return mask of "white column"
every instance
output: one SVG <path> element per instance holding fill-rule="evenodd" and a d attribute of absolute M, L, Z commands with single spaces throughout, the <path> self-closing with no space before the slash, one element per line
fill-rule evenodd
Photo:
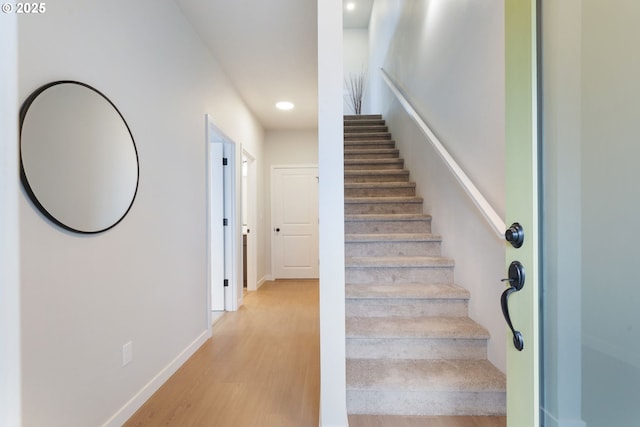
<path fill-rule="evenodd" d="M 343 147 L 343 100 L 342 96 L 343 78 L 342 51 L 342 0 L 323 0 L 318 2 L 318 85 L 319 189 L 320 311 L 321 379 L 320 426 L 348 426 L 346 407 L 345 326 L 344 216 Z"/>

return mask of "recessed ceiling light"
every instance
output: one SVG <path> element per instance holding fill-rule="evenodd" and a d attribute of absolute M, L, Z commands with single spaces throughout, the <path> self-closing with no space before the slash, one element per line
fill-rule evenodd
<path fill-rule="evenodd" d="M 352 11 L 354 10 L 356 6 L 354 2 L 350 2 L 346 4 L 346 8 L 348 11 Z"/>
<path fill-rule="evenodd" d="M 290 110 L 294 108 L 294 104 L 292 102 L 286 101 L 281 101 L 276 103 L 276 108 L 280 109 L 285 111 Z"/>

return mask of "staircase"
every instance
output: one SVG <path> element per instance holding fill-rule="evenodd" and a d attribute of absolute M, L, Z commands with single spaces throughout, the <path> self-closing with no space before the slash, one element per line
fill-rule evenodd
<path fill-rule="evenodd" d="M 431 217 L 423 213 L 423 200 L 416 196 L 415 188 L 381 116 L 344 116 L 345 200 L 347 404 L 349 414 L 418 415 L 504 415 L 506 410 L 505 376 L 487 360 L 488 331 L 467 317 L 468 291 L 454 284 L 454 260 L 441 257 L 441 237 L 431 234 Z"/>

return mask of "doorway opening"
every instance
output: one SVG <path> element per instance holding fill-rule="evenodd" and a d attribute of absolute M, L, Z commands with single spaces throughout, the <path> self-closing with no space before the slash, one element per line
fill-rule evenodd
<path fill-rule="evenodd" d="M 257 238 L 259 231 L 257 228 L 257 180 L 256 161 L 254 156 L 243 148 L 242 153 L 242 221 L 243 245 L 246 249 L 243 253 L 244 266 L 243 270 L 244 280 L 243 287 L 248 291 L 254 291 L 258 289 L 257 276 Z"/>
<path fill-rule="evenodd" d="M 206 124 L 207 182 L 207 246 L 208 282 L 207 286 L 208 302 L 208 327 L 226 311 L 236 311 L 242 302 L 242 271 L 239 267 L 242 255 L 240 242 L 242 229 L 240 202 L 237 176 L 241 169 L 237 164 L 237 159 L 242 158 L 237 155 L 238 145 L 215 126 L 210 116 L 206 114 L 205 119 Z"/>

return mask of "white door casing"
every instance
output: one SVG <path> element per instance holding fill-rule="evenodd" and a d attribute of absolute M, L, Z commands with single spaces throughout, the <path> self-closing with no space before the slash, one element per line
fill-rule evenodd
<path fill-rule="evenodd" d="M 318 253 L 318 166 L 273 166 L 271 177 L 272 219 L 272 255 L 273 273 L 275 278 L 318 278 L 319 264 Z"/>
<path fill-rule="evenodd" d="M 208 207 L 209 211 L 208 220 L 208 245 L 209 249 L 208 254 L 208 276 L 210 292 L 210 310 L 215 311 L 220 311 L 224 310 L 224 289 L 223 285 L 224 275 L 224 230 L 222 226 L 224 215 L 224 189 L 222 160 L 223 156 L 223 147 L 221 143 L 211 142 L 207 142 L 208 160 L 208 190 L 209 196 Z"/>
<path fill-rule="evenodd" d="M 238 205 L 241 201 L 237 176 L 242 169 L 236 164 L 236 160 L 242 157 L 237 155 L 239 147 L 215 126 L 209 115 L 205 115 L 205 130 L 207 173 L 207 252 L 208 278 L 207 289 L 209 312 L 208 324 L 211 325 L 211 311 L 236 311 L 242 301 L 242 271 L 239 262 L 241 258 L 241 249 L 240 242 L 242 230 L 241 211 Z M 223 165 L 223 158 L 226 158 L 226 165 Z M 223 226 L 223 220 L 228 224 Z"/>

